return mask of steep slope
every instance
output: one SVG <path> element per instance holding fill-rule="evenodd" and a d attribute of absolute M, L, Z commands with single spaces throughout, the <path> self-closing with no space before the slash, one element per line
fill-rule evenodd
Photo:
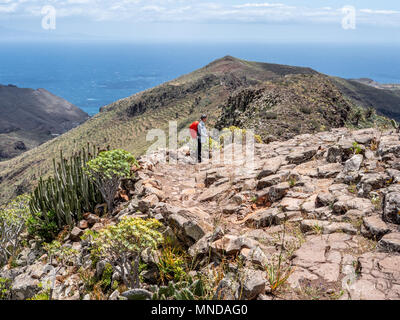
<path fill-rule="evenodd" d="M 20 88 L 12 85 L 4 86 L 0 85 L 0 109 L 2 115 L 0 119 L 0 161 L 14 157 L 29 149 L 31 149 L 51 139 L 55 136 L 61 134 L 82 123 L 88 118 L 87 114 L 75 106 L 63 99 L 43 89 L 33 90 L 34 89 Z"/>
<path fill-rule="evenodd" d="M 341 92 L 355 103 L 366 108 L 373 108 L 383 115 L 400 121 L 400 90 L 396 89 L 396 85 L 391 89 L 381 87 L 380 89 L 369 84 L 366 84 L 356 80 L 348 80 L 337 78 L 333 78 L 335 83 Z"/>
<path fill-rule="evenodd" d="M 186 127 L 203 113 L 209 114 L 209 127 L 215 126 L 220 117 L 224 106 L 230 103 L 230 97 L 247 88 L 264 87 L 267 95 L 269 89 L 282 100 L 277 106 L 282 109 L 282 113 L 287 113 L 286 124 L 294 123 L 299 124 L 288 128 L 308 127 L 310 117 L 306 116 L 299 119 L 297 110 L 303 107 L 308 107 L 307 96 L 317 99 L 320 103 L 314 104 L 316 108 L 326 103 L 333 108 L 327 107 L 327 116 L 324 121 L 320 121 L 321 125 L 329 122 L 327 127 L 344 125 L 343 117 L 349 112 L 349 105 L 342 101 L 344 99 L 327 77 L 311 69 L 246 61 L 227 56 L 213 62 L 202 68 L 156 87 L 115 102 L 106 107 L 102 108 L 101 112 L 80 126 L 59 137 L 23 154 L 19 157 L 0 164 L 0 203 L 20 193 L 27 192 L 39 176 L 48 174 L 52 167 L 52 158 L 58 157 L 60 150 L 67 156 L 90 143 L 100 147 L 123 148 L 137 155 L 143 154 L 157 139 L 147 140 L 148 131 L 152 129 L 162 129 L 168 138 L 168 121 L 177 121 L 179 130 Z M 298 87 L 284 90 L 285 82 L 298 78 Z M 313 84 L 323 87 L 326 86 L 332 89 L 317 93 L 313 92 Z M 304 97 L 295 94 L 302 87 L 311 89 L 301 93 Z M 289 93 L 287 103 L 284 97 L 279 97 L 280 93 Z M 271 118 L 263 126 L 263 128 L 274 122 Z M 314 131 L 322 130 L 323 126 L 315 126 Z M 334 124 L 330 122 L 334 118 Z"/>
<path fill-rule="evenodd" d="M 260 86 L 243 89 L 233 94 L 223 106 L 223 112 L 217 124 L 217 128 L 221 129 L 225 127 L 234 126 L 245 128 L 253 128 L 262 138 L 266 142 L 276 140 L 286 140 L 300 134 L 317 132 L 345 126 L 369 127 L 382 118 L 367 109 L 360 109 L 345 97 L 328 76 L 317 74 L 315 75 L 288 75 L 276 81 L 264 83 Z"/>

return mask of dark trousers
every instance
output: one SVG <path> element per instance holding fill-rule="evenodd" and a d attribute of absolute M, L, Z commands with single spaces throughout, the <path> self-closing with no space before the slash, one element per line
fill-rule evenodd
<path fill-rule="evenodd" d="M 198 150 L 198 162 L 201 163 L 202 161 L 202 151 L 201 144 L 201 140 L 200 138 L 196 139 L 198 140 L 198 147 L 197 152 Z"/>

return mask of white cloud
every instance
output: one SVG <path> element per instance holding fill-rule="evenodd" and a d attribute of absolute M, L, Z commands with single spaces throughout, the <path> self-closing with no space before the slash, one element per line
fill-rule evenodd
<path fill-rule="evenodd" d="M 288 5 L 282 2 L 252 2 L 248 0 L 242 3 L 223 1 L 173 0 L 49 0 L 0 0 L 0 16 L 10 14 L 23 17 L 41 15 L 41 8 L 45 5 L 52 5 L 56 8 L 58 17 L 77 17 L 97 21 L 124 21 L 128 20 L 138 22 L 180 22 L 184 21 L 198 23 L 293 23 L 336 23 L 340 25 L 343 16 L 341 8 L 323 7 L 296 6 Z M 357 18 L 360 23 L 372 25 L 391 25 L 400 26 L 400 12 L 386 8 L 380 10 L 364 9 L 357 10 Z"/>
<path fill-rule="evenodd" d="M 166 10 L 165 8 L 160 6 L 153 5 L 151 6 L 145 6 L 141 8 L 142 11 L 146 11 L 161 12 Z"/>
<path fill-rule="evenodd" d="M 400 11 L 388 10 L 379 10 L 365 9 L 361 9 L 360 12 L 363 13 L 374 14 L 383 15 L 381 14 L 385 15 L 400 14 Z"/>
<path fill-rule="evenodd" d="M 0 14 L 3 13 L 12 13 L 16 12 L 18 7 L 18 3 L 10 3 L 13 1 L 9 0 L 3 0 L 1 1 L 0 2 Z"/>
<path fill-rule="evenodd" d="M 286 4 L 278 3 L 244 3 L 246 4 L 232 6 L 236 8 L 257 8 L 261 7 L 278 8 L 294 8 L 296 7 L 291 7 L 284 5 Z"/>

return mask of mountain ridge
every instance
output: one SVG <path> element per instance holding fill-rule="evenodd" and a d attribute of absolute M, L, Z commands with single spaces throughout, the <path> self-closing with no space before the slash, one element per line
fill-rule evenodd
<path fill-rule="evenodd" d="M 197 120 L 201 114 L 205 113 L 209 114 L 209 127 L 215 126 L 220 118 L 231 96 L 241 90 L 258 86 L 265 87 L 274 86 L 278 95 L 290 89 L 297 90 L 304 85 L 313 81 L 325 84 L 328 90 L 313 91 L 301 93 L 311 99 L 328 101 L 334 105 L 335 101 L 336 83 L 333 78 L 309 68 L 296 67 L 247 61 L 229 56 L 225 56 L 210 63 L 204 67 L 152 88 L 117 101 L 101 109 L 101 112 L 81 125 L 62 135 L 40 146 L 33 151 L 29 151 L 16 158 L 6 162 L 0 163 L 0 202 L 5 201 L 20 192 L 29 191 L 33 183 L 42 175 L 47 175 L 51 170 L 51 159 L 59 157 L 60 149 L 66 157 L 90 143 L 100 148 L 121 148 L 131 152 L 137 156 L 143 154 L 154 141 L 147 141 L 147 134 L 150 129 L 158 128 L 168 133 L 168 121 L 178 121 L 178 130 L 188 127 L 192 121 Z M 299 109 L 304 102 L 291 93 L 290 106 L 282 105 L 292 110 Z M 297 83 L 288 89 L 284 86 L 290 77 L 298 77 Z M 301 133 L 318 132 L 322 129 L 322 125 Z M 299 118 L 291 116 L 287 121 L 296 122 Z M 335 110 L 328 108 L 326 112 L 334 114 Z M 343 93 L 339 90 L 337 95 L 342 97 Z M 307 122 L 307 117 L 302 118 L 303 123 Z M 347 80 L 343 80 L 345 85 L 348 86 Z M 363 97 L 368 93 L 363 92 Z"/>

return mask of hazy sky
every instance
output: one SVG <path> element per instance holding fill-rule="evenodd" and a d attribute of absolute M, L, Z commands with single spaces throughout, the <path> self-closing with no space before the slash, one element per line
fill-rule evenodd
<path fill-rule="evenodd" d="M 367 0 L 340 1 L 332 0 L 287 0 L 266 2 L 254 0 L 224 0 L 220 1 L 182 0 L 0 0 L 0 40 L 9 39 L 34 39 L 42 37 L 61 40 L 73 37 L 84 39 L 105 39 L 137 41 L 220 41 L 234 42 L 251 41 L 264 42 L 269 41 L 292 42 L 360 42 L 400 44 L 400 0 L 383 0 L 379 1 Z M 56 30 L 46 30 L 42 28 L 42 20 L 45 15 L 42 11 L 43 7 L 49 5 L 55 8 Z M 342 21 L 346 14 L 342 11 L 344 6 L 351 6 L 355 8 L 355 28 L 343 29 Z M 353 20 L 346 20 L 348 25 Z"/>

